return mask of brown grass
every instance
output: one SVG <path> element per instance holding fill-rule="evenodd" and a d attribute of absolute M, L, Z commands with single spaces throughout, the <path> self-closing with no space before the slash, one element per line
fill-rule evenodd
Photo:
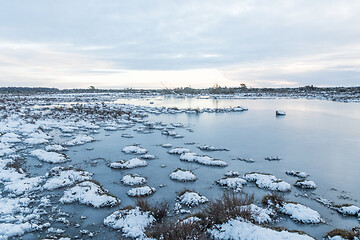
<path fill-rule="evenodd" d="M 216 224 L 226 223 L 229 219 L 239 217 L 250 220 L 251 215 L 249 210 L 245 210 L 240 207 L 245 206 L 253 203 L 254 199 L 253 195 L 242 194 L 238 194 L 231 192 L 227 192 L 220 198 L 216 200 L 211 201 L 204 210 L 204 214 L 206 215 L 211 225 Z"/>
<path fill-rule="evenodd" d="M 265 195 L 262 200 L 262 204 L 266 206 L 273 205 L 277 205 L 282 206 L 285 201 L 285 198 L 283 194 L 281 193 L 274 192 L 270 195 Z"/>
<path fill-rule="evenodd" d="M 173 223 L 173 222 L 168 221 L 163 223 L 155 225 L 147 230 L 146 233 L 147 236 L 152 238 L 166 240 L 194 240 L 192 239 L 202 240 L 209 239 L 204 227 L 198 222 L 194 222 L 190 223 L 182 222 Z"/>
<path fill-rule="evenodd" d="M 150 203 L 147 199 L 139 198 L 138 198 L 136 202 L 136 206 L 137 206 L 143 211 L 149 211 L 153 215 L 157 222 L 163 222 L 166 217 L 168 214 L 169 205 L 168 204 L 166 201 L 163 201 L 159 203 L 151 204 Z"/>
<path fill-rule="evenodd" d="M 335 229 L 331 231 L 325 235 L 325 238 L 329 237 L 340 236 L 345 239 L 352 240 L 356 238 L 354 237 L 360 238 L 360 229 L 358 228 L 354 228 L 350 231 L 342 229 Z"/>

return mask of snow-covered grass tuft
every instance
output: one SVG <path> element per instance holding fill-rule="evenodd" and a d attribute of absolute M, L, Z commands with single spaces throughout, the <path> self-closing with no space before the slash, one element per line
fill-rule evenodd
<path fill-rule="evenodd" d="M 318 212 L 310 208 L 299 203 L 287 202 L 285 202 L 282 206 L 278 208 L 278 211 L 284 214 L 289 215 L 291 219 L 297 222 L 305 223 L 310 224 L 316 224 L 324 222 Z"/>
<path fill-rule="evenodd" d="M 276 214 L 276 213 L 273 209 L 269 208 L 264 208 L 266 209 L 256 206 L 258 205 L 252 204 L 251 204 L 247 206 L 244 206 L 241 208 L 245 209 L 249 211 L 251 216 L 250 217 L 253 222 L 260 224 L 269 223 L 273 220 L 270 218 Z"/>
<path fill-rule="evenodd" d="M 360 218 L 360 208 L 357 206 L 350 204 L 345 204 L 341 205 L 335 205 L 332 207 L 340 213 L 344 215 L 353 216 L 359 216 Z"/>
<path fill-rule="evenodd" d="M 180 204 L 191 207 L 196 206 L 200 204 L 203 204 L 209 201 L 208 200 L 205 196 L 202 196 L 198 193 L 192 191 L 186 190 L 184 191 L 178 195 L 177 200 L 178 200 Z"/>
<path fill-rule="evenodd" d="M 194 153 L 189 152 L 187 153 L 183 153 L 180 157 L 180 159 L 181 161 L 194 162 L 204 165 L 209 166 L 213 166 L 224 167 L 228 165 L 226 162 L 212 158 L 212 157 L 204 155 L 205 156 L 200 156 Z"/>
<path fill-rule="evenodd" d="M 174 148 L 168 151 L 169 154 L 173 154 L 180 155 L 184 153 L 189 153 L 190 151 L 190 150 L 186 148 L 177 147 L 175 148 Z"/>
<path fill-rule="evenodd" d="M 55 145 L 49 145 L 45 147 L 45 150 L 48 151 L 67 151 L 68 149 L 64 147 L 63 146 L 58 144 L 53 144 Z"/>
<path fill-rule="evenodd" d="M 356 227 L 351 230 L 338 229 L 334 229 L 325 235 L 324 240 L 356 240 L 360 239 L 360 229 L 357 227 Z"/>
<path fill-rule="evenodd" d="M 206 145 L 205 145 L 198 146 L 199 149 L 203 151 L 229 151 L 228 149 L 222 148 L 217 148 L 212 146 Z"/>
<path fill-rule="evenodd" d="M 127 195 L 133 197 L 137 197 L 148 196 L 154 194 L 156 191 L 156 189 L 152 187 L 148 186 L 142 186 L 144 187 L 139 187 L 133 188 L 127 191 Z"/>
<path fill-rule="evenodd" d="M 127 146 L 122 149 L 123 152 L 127 154 L 133 154 L 140 155 L 145 154 L 149 151 L 148 150 L 135 145 L 129 145 L 131 146 Z"/>
<path fill-rule="evenodd" d="M 30 154 L 36 157 L 41 161 L 51 163 L 61 163 L 66 162 L 71 160 L 63 153 L 49 152 L 45 151 L 45 150 L 38 149 L 37 150 L 33 150 Z"/>
<path fill-rule="evenodd" d="M 242 190 L 243 186 L 244 185 L 248 182 L 247 181 L 239 177 L 224 177 L 226 178 L 222 178 L 215 182 L 221 186 L 226 187 L 224 188 L 235 190 L 233 191 L 238 192 Z"/>
<path fill-rule="evenodd" d="M 151 160 L 158 158 L 154 155 L 150 154 L 146 154 L 140 157 L 142 158 L 140 159 Z"/>
<path fill-rule="evenodd" d="M 273 208 L 279 212 L 286 215 L 290 216 L 291 219 L 297 222 L 311 224 L 315 224 L 322 223 L 324 222 L 318 212 L 306 206 L 299 203 L 293 202 L 286 202 L 283 195 L 275 193 L 271 195 L 267 195 L 263 197 L 262 202 L 265 205 Z"/>
<path fill-rule="evenodd" d="M 237 219 L 232 219 L 225 223 L 217 225 L 209 231 L 213 239 L 218 240 L 231 240 L 254 239 L 261 239 L 284 240 L 315 240 L 310 236 L 293 232 L 290 232 L 286 230 L 278 231 L 271 229 L 259 226 L 244 220 L 240 218 Z"/>
<path fill-rule="evenodd" d="M 146 227 L 150 226 L 154 221 L 155 223 L 155 219 L 150 212 L 143 212 L 138 207 L 131 209 L 125 209 L 119 210 L 113 213 L 104 219 L 104 224 L 114 229 L 118 229 L 122 231 L 124 237 L 142 239 L 146 237 L 144 233 Z"/>
<path fill-rule="evenodd" d="M 63 167 L 59 166 L 61 167 L 55 167 L 50 170 L 46 175 L 47 179 L 45 185 L 44 183 L 44 188 L 50 190 L 72 185 L 78 182 L 84 181 L 87 180 L 91 180 L 93 174 L 83 170 L 79 169 L 74 169 L 71 167 Z"/>
<path fill-rule="evenodd" d="M 125 185 L 133 186 L 146 184 L 147 181 L 145 177 L 141 177 L 140 175 L 136 174 L 127 174 L 129 175 L 125 175 L 122 179 L 121 182 Z"/>
<path fill-rule="evenodd" d="M 240 173 L 236 171 L 231 171 L 231 170 L 227 172 L 224 174 L 226 177 L 236 177 L 240 175 Z"/>
<path fill-rule="evenodd" d="M 27 177 L 20 180 L 15 181 L 11 182 L 6 182 L 4 188 L 4 190 L 10 193 L 17 195 L 21 195 L 25 193 L 33 192 L 33 191 L 41 189 L 41 185 L 44 181 L 44 178 L 41 176 L 37 177 Z"/>
<path fill-rule="evenodd" d="M 173 145 L 169 143 L 164 143 L 166 144 L 162 144 L 161 147 L 166 148 L 171 148 Z"/>
<path fill-rule="evenodd" d="M 73 146 L 80 145 L 94 141 L 96 140 L 91 136 L 81 134 L 81 135 L 76 136 L 74 139 L 69 141 L 64 144 L 68 146 Z"/>
<path fill-rule="evenodd" d="M 316 182 L 314 182 L 310 180 L 307 180 L 303 179 L 301 180 L 297 180 L 295 184 L 294 185 L 294 186 L 306 189 L 316 189 L 317 187 L 315 183 Z"/>
<path fill-rule="evenodd" d="M 96 208 L 103 207 L 111 207 L 120 204 L 120 200 L 112 195 L 99 184 L 93 181 L 84 181 L 65 191 L 63 196 L 60 200 L 61 203 L 69 203 L 78 202 L 86 205 L 90 205 Z"/>
<path fill-rule="evenodd" d="M 184 170 L 179 168 L 175 170 L 169 175 L 172 180 L 183 181 L 183 182 L 188 181 L 195 181 L 198 179 L 192 171 Z"/>
<path fill-rule="evenodd" d="M 110 163 L 110 167 L 112 168 L 119 169 L 130 169 L 139 167 L 143 167 L 147 166 L 147 162 L 138 158 L 133 158 L 127 161 L 123 160 L 120 160 L 116 162 Z"/>
<path fill-rule="evenodd" d="M 258 187 L 275 191 L 282 191 L 280 192 L 290 191 L 291 187 L 292 186 L 288 183 L 282 180 L 277 178 L 273 175 L 264 173 L 248 173 L 244 175 L 244 179 L 255 182 Z"/>
<path fill-rule="evenodd" d="M 291 176 L 295 176 L 301 178 L 305 178 L 309 176 L 309 174 L 305 172 L 296 171 L 290 170 L 292 171 L 286 171 L 286 174 Z"/>

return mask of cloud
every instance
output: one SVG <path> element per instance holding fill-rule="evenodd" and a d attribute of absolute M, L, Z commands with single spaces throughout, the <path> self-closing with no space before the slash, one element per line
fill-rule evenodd
<path fill-rule="evenodd" d="M 215 81 L 237 86 L 240 81 L 255 86 L 289 86 L 304 85 L 311 81 L 324 85 L 337 83 L 330 77 L 335 74 L 340 84 L 359 84 L 358 80 L 355 76 L 358 71 L 358 63 L 360 35 L 360 2 L 348 0 L 289 1 L 277 0 L 271 1 L 257 0 L 201 1 L 176 1 L 154 0 L 150 1 L 82 0 L 48 1 L 44 0 L 24 1 L 3 1 L 0 11 L 0 60 L 2 73 L 0 84 L 5 85 L 17 78 L 19 84 L 39 84 L 40 79 L 45 79 L 44 84 L 67 87 L 70 80 L 74 81 L 74 87 L 86 85 L 85 77 L 100 84 L 104 81 L 110 81 L 107 85 L 116 86 L 134 85 L 135 77 L 131 82 L 117 81 L 118 85 L 108 79 L 110 75 L 115 78 L 125 72 L 143 76 L 140 71 L 154 77 L 154 83 L 146 81 L 147 86 L 158 86 L 155 78 L 161 75 L 173 79 L 173 85 L 180 83 L 177 76 L 180 72 L 190 74 L 185 76 L 193 85 L 212 86 Z M 330 78 L 328 82 L 317 78 Z"/>

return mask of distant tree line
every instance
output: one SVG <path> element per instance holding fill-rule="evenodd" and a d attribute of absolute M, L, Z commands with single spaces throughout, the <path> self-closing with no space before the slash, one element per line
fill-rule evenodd
<path fill-rule="evenodd" d="M 50 93 L 59 92 L 60 90 L 56 88 L 37 87 L 36 87 L 0 87 L 0 93 L 30 93 L 45 92 Z"/>
<path fill-rule="evenodd" d="M 22 94 L 45 93 L 107 93 L 111 92 L 128 93 L 135 93 L 146 94 L 150 93 L 169 94 L 224 94 L 247 93 L 270 93 L 313 92 L 345 92 L 360 93 L 360 87 L 315 87 L 312 85 L 302 87 L 292 88 L 248 88 L 245 84 L 241 84 L 240 87 L 222 87 L 217 84 L 210 88 L 198 89 L 189 87 L 185 87 L 170 89 L 135 89 L 131 88 L 119 89 L 98 89 L 92 86 L 86 89 L 64 89 L 40 87 L 0 87 L 0 94 Z"/>

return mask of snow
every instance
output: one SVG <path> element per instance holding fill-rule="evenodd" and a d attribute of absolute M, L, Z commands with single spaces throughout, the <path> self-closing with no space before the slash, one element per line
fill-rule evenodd
<path fill-rule="evenodd" d="M 247 181 L 251 181 L 255 182 L 258 187 L 275 191 L 280 191 L 284 192 L 286 191 L 290 191 L 291 187 L 292 186 L 288 183 L 280 179 L 277 179 L 274 175 L 262 173 L 248 173 L 244 175 L 244 177 Z"/>
<path fill-rule="evenodd" d="M 63 147 L 64 146 L 57 144 L 53 144 L 55 145 L 49 145 L 45 147 L 45 150 L 48 151 L 64 151 L 68 150 L 67 148 Z"/>
<path fill-rule="evenodd" d="M 217 160 L 209 156 L 200 156 L 194 153 L 188 152 L 189 153 L 184 153 L 180 156 L 180 160 L 182 161 L 195 162 L 203 165 L 212 166 L 216 166 L 223 167 L 227 166 L 227 163 L 223 161 L 219 160 Z"/>
<path fill-rule="evenodd" d="M 51 138 L 50 136 L 43 132 L 32 132 L 27 135 L 28 138 L 27 138 L 23 141 L 28 144 L 41 144 L 48 143 Z"/>
<path fill-rule="evenodd" d="M 37 138 L 31 137 L 33 138 L 28 138 L 24 140 L 25 143 L 30 144 L 36 145 L 37 144 L 42 144 L 50 142 L 47 139 L 43 138 Z"/>
<path fill-rule="evenodd" d="M 227 149 L 223 148 L 217 148 L 212 146 L 206 145 L 205 145 L 198 146 L 199 149 L 203 151 L 227 151 Z"/>
<path fill-rule="evenodd" d="M 130 169 L 138 167 L 143 167 L 147 166 L 147 162 L 138 158 L 133 158 L 127 161 L 123 160 L 120 160 L 116 162 L 111 163 L 110 166 L 111 168 L 120 169 Z"/>
<path fill-rule="evenodd" d="M 192 207 L 200 204 L 204 204 L 204 203 L 208 202 L 208 200 L 205 196 L 201 196 L 201 195 L 195 192 L 190 191 L 186 191 L 186 192 L 178 196 L 177 198 L 180 203 L 181 204 Z"/>
<path fill-rule="evenodd" d="M 171 148 L 173 145 L 169 143 L 165 143 L 167 144 L 162 144 L 161 147 L 166 148 Z"/>
<path fill-rule="evenodd" d="M 104 225 L 108 226 L 114 229 L 120 229 L 122 232 L 124 237 L 142 239 L 146 238 L 144 232 L 146 227 L 150 226 L 154 221 L 155 223 L 155 219 L 150 212 L 143 212 L 137 207 L 133 209 L 129 209 L 119 210 L 113 213 L 104 219 Z"/>
<path fill-rule="evenodd" d="M 184 224 L 193 224 L 193 223 L 201 221 L 201 219 L 197 217 L 187 217 L 183 219 L 178 221 L 179 223 Z"/>
<path fill-rule="evenodd" d="M 323 221 L 319 213 L 316 211 L 308 207 L 298 203 L 287 202 L 282 205 L 284 206 L 282 206 L 277 209 L 282 213 L 290 216 L 290 218 L 297 222 L 315 224 L 322 223 Z"/>
<path fill-rule="evenodd" d="M 6 143 L 0 142 L 0 157 L 7 155 L 12 154 L 15 152 L 14 150 L 9 147 L 11 147 L 10 145 Z"/>
<path fill-rule="evenodd" d="M 8 239 L 9 237 L 13 237 L 22 235 L 27 232 L 30 232 L 36 230 L 36 226 L 35 228 L 33 224 L 26 222 L 28 223 L 0 223 L 0 239 Z"/>
<path fill-rule="evenodd" d="M 1 159 L 0 164 L 0 180 L 3 181 L 10 182 L 14 182 L 19 180 L 25 178 L 25 172 L 20 168 L 21 169 L 16 169 L 12 167 L 8 167 L 15 163 L 15 160 L 11 159 Z"/>
<path fill-rule="evenodd" d="M 295 176 L 301 178 L 305 178 L 309 176 L 309 174 L 305 172 L 296 171 L 290 170 L 292 171 L 286 171 L 287 176 L 288 175 Z"/>
<path fill-rule="evenodd" d="M 271 216 L 275 215 L 275 211 L 273 209 L 267 208 L 266 209 L 259 207 L 258 206 L 254 204 L 250 204 L 250 205 L 241 207 L 242 209 L 247 210 L 251 213 L 251 219 L 256 223 L 260 224 L 269 223 L 272 221 Z"/>
<path fill-rule="evenodd" d="M 237 158 L 237 160 L 243 161 L 249 163 L 254 163 L 255 161 L 255 160 L 248 158 Z"/>
<path fill-rule="evenodd" d="M 24 233 L 34 231 L 43 227 L 36 224 L 37 220 L 40 218 L 40 214 L 37 208 L 30 206 L 32 202 L 29 197 L 7 198 L 0 197 L 0 239 L 7 239 L 11 237 L 23 235 Z"/>
<path fill-rule="evenodd" d="M 236 192 L 238 192 L 242 190 L 243 184 L 244 186 L 247 182 L 247 181 L 239 177 L 224 177 L 226 178 L 219 179 L 216 183 L 220 185 L 229 189 L 233 189 Z"/>
<path fill-rule="evenodd" d="M 65 154 L 53 152 L 48 152 L 44 150 L 40 149 L 36 149 L 38 150 L 32 150 L 30 154 L 38 158 L 39 160 L 50 163 L 61 163 L 66 162 L 71 160 L 65 155 Z"/>
<path fill-rule="evenodd" d="M 12 193 L 16 195 L 21 195 L 27 192 L 27 193 L 36 190 L 40 189 L 40 185 L 44 180 L 44 178 L 40 176 L 41 177 L 35 177 L 29 178 L 31 177 L 24 178 L 20 180 L 5 183 L 4 190 L 10 193 Z"/>
<path fill-rule="evenodd" d="M 148 150 L 140 147 L 139 146 L 131 145 L 132 146 L 127 146 L 122 149 L 123 152 L 129 154 L 136 154 L 138 155 L 145 154 L 149 151 Z"/>
<path fill-rule="evenodd" d="M 194 173 L 193 173 L 190 171 L 180 169 L 176 169 L 169 175 L 172 180 L 183 181 L 196 181 L 197 179 L 197 178 Z"/>
<path fill-rule="evenodd" d="M 298 180 L 294 185 L 294 186 L 306 189 L 313 189 L 317 188 L 316 184 L 314 184 L 316 183 L 310 180 Z"/>
<path fill-rule="evenodd" d="M 319 197 L 316 199 L 315 200 L 317 201 L 328 207 L 330 207 L 331 206 L 333 202 L 330 200 L 325 198 Z"/>
<path fill-rule="evenodd" d="M 189 149 L 185 148 L 175 147 L 177 148 L 174 148 L 168 151 L 169 154 L 175 154 L 180 155 L 184 153 L 189 153 L 190 151 Z"/>
<path fill-rule="evenodd" d="M 64 144 L 68 146 L 73 146 L 80 145 L 94 141 L 96 140 L 91 136 L 81 134 L 81 135 L 76 136 L 73 140 L 68 141 L 68 142 Z"/>
<path fill-rule="evenodd" d="M 141 175 L 135 174 L 128 174 L 123 177 L 121 181 L 124 185 L 134 186 L 135 185 L 141 185 L 146 183 L 147 182 L 146 178 L 139 176 Z"/>
<path fill-rule="evenodd" d="M 156 192 L 156 189 L 152 187 L 148 186 L 142 186 L 144 187 L 139 187 L 133 188 L 128 191 L 127 190 L 127 195 L 132 197 L 145 196 L 151 195 Z"/>
<path fill-rule="evenodd" d="M 133 135 L 125 133 L 121 135 L 121 137 L 126 138 L 133 138 Z"/>
<path fill-rule="evenodd" d="M 20 138 L 22 137 L 17 134 L 13 133 L 6 133 L 1 136 L 0 141 L 4 143 L 18 143 L 22 141 Z"/>
<path fill-rule="evenodd" d="M 156 156 L 151 154 L 146 154 L 142 156 L 141 155 L 141 159 L 152 160 L 152 159 L 156 159 Z"/>
<path fill-rule="evenodd" d="M 184 127 L 182 123 L 172 123 L 170 124 L 174 127 L 180 128 Z"/>
<path fill-rule="evenodd" d="M 308 235 L 304 235 L 297 233 L 293 233 L 285 230 L 281 231 L 277 231 L 267 228 L 255 225 L 255 224 L 245 221 L 241 219 L 232 219 L 226 223 L 217 225 L 212 229 L 209 232 L 215 240 L 256 240 L 260 239 L 283 240 L 315 240 Z"/>
<path fill-rule="evenodd" d="M 338 212 L 344 214 L 342 215 L 358 216 L 360 213 L 360 208 L 354 205 L 344 205 L 340 206 L 334 206 L 334 207 Z"/>
<path fill-rule="evenodd" d="M 231 170 L 227 172 L 226 171 L 225 176 L 230 177 L 236 177 L 240 175 L 240 173 L 236 171 L 231 171 Z"/>
<path fill-rule="evenodd" d="M 46 175 L 48 178 L 45 184 L 44 183 L 44 188 L 50 190 L 66 186 L 69 186 L 77 182 L 78 182 L 86 180 L 91 180 L 93 174 L 83 170 L 61 167 L 53 167 Z"/>
<path fill-rule="evenodd" d="M 347 239 L 346 239 L 338 235 L 331 237 L 329 236 L 326 238 L 323 239 L 330 240 L 349 240 Z M 358 240 L 358 238 L 353 238 L 353 240 Z"/>
<path fill-rule="evenodd" d="M 119 129 L 115 126 L 107 126 L 103 128 L 105 129 L 103 130 L 110 131 L 116 131 Z"/>
<path fill-rule="evenodd" d="M 84 181 L 65 191 L 63 197 L 59 201 L 62 203 L 69 203 L 78 202 L 86 205 L 90 205 L 96 208 L 102 207 L 106 207 L 110 206 L 111 207 L 120 204 L 121 201 L 115 197 L 109 194 L 109 192 L 101 187 L 100 185 L 94 182 L 88 181 Z"/>

